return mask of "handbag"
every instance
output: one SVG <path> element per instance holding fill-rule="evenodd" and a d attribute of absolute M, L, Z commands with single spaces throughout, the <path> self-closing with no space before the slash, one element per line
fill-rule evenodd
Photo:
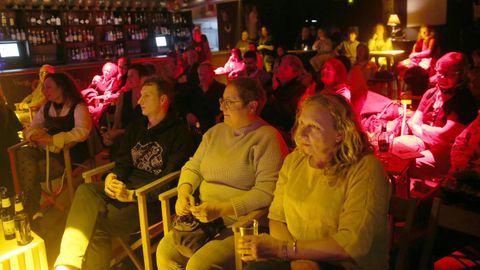
<path fill-rule="evenodd" d="M 225 226 L 222 218 L 218 218 L 210 222 L 204 223 L 201 222 L 191 214 L 187 215 L 177 216 L 173 222 L 172 227 L 173 241 L 178 252 L 185 257 L 189 258 L 200 248 L 212 239 L 225 228 Z M 199 198 L 194 194 L 196 200 Z"/>

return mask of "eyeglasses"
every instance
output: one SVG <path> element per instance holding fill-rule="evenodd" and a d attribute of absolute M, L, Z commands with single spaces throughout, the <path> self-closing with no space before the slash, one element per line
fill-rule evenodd
<path fill-rule="evenodd" d="M 457 71 L 458 72 L 452 72 L 454 73 L 450 72 L 451 73 L 441 70 L 437 70 L 436 68 L 436 72 L 437 76 L 440 76 L 446 78 L 452 78 L 459 74 L 461 73 Z"/>
<path fill-rule="evenodd" d="M 219 102 L 220 106 L 224 106 L 224 108 L 229 109 L 231 109 L 235 103 L 242 102 L 241 100 L 232 100 L 221 98 L 219 98 Z"/>

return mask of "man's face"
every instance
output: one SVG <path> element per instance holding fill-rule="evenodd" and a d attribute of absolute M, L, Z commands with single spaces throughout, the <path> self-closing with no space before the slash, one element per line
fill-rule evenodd
<path fill-rule="evenodd" d="M 256 63 L 256 59 L 252 58 L 246 58 L 244 59 L 245 67 L 248 73 L 254 72 L 257 68 Z"/>

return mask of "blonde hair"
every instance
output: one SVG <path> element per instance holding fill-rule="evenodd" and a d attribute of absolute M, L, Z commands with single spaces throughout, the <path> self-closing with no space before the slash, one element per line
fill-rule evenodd
<path fill-rule="evenodd" d="M 338 148 L 329 166 L 329 171 L 335 174 L 340 174 L 344 176 L 348 168 L 361 160 L 364 156 L 373 152 L 373 148 L 369 141 L 367 136 L 361 127 L 350 105 L 343 96 L 336 94 L 319 94 L 308 97 L 302 104 L 297 111 L 297 115 L 293 133 L 294 141 L 298 137 L 297 134 L 298 119 L 304 108 L 308 106 L 315 106 L 318 108 L 322 107 L 328 110 L 329 113 L 333 120 L 334 128 L 342 134 L 343 138 L 339 143 Z"/>

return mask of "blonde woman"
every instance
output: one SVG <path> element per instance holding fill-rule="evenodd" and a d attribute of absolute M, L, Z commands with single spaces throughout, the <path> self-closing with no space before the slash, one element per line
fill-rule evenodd
<path fill-rule="evenodd" d="M 312 270 L 330 266 L 348 269 L 388 269 L 388 259 L 387 214 L 389 201 L 389 185 L 381 164 L 373 154 L 366 135 L 356 121 L 350 105 L 342 96 L 334 94 L 324 94 L 309 97 L 302 105 L 297 115 L 294 137 L 297 147 L 285 160 L 281 170 L 268 216 L 269 220 L 270 235 L 264 234 L 240 240 L 239 248 L 245 260 L 273 260 L 248 264 L 247 270 L 267 269 L 308 269 L 297 267 L 308 265 Z"/>

